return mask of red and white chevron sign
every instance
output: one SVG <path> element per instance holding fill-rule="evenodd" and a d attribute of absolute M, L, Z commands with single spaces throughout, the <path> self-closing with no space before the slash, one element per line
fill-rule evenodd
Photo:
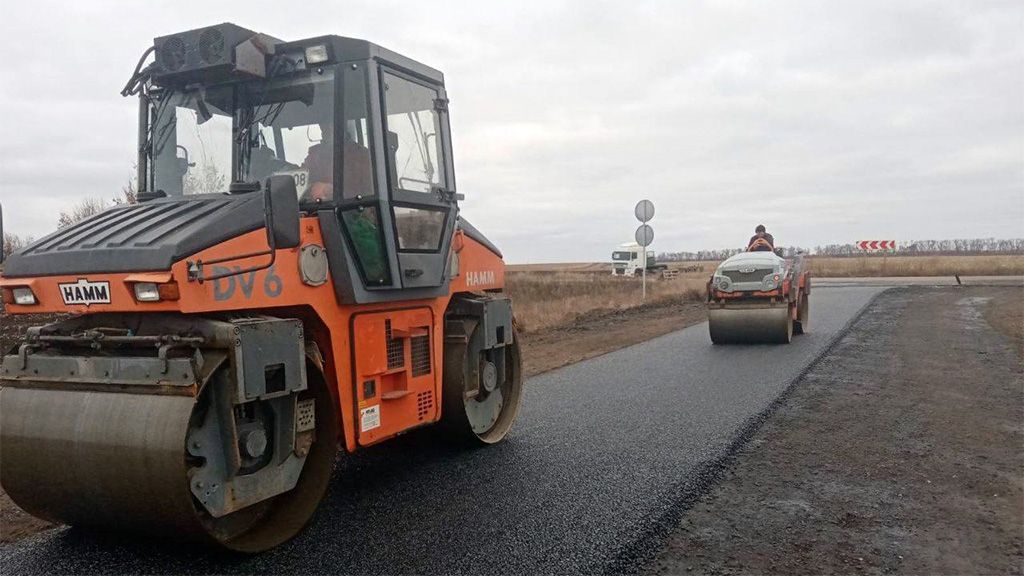
<path fill-rule="evenodd" d="M 862 250 L 868 251 L 887 250 L 896 250 L 896 241 L 892 240 L 862 240 L 857 243 L 857 247 Z"/>

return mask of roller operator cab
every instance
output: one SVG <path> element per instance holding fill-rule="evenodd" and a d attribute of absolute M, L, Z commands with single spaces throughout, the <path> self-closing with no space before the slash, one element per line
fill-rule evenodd
<path fill-rule="evenodd" d="M 10 314 L 70 312 L 70 319 L 30 329 L 23 342 L 3 356 L 0 398 L 0 483 L 17 504 L 38 517 L 76 525 L 147 531 L 252 552 L 270 548 L 294 536 L 309 519 L 326 489 L 339 445 L 351 453 L 420 426 L 439 422 L 456 440 L 470 444 L 498 443 L 510 429 L 519 406 L 522 366 L 500 251 L 459 215 L 443 74 L 367 41 L 331 36 L 289 42 L 224 24 L 154 39 L 122 94 L 139 98 L 139 203 L 115 207 L 41 239 L 7 259 L 0 284 Z"/>

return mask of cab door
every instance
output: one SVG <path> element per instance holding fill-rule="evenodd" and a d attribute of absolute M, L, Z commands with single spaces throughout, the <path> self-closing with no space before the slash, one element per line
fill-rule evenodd
<path fill-rule="evenodd" d="M 454 175 L 452 166 L 446 94 L 442 86 L 382 65 L 379 73 L 387 176 L 395 247 L 399 268 L 399 278 L 402 288 L 423 288 L 444 286 L 448 279 L 449 250 L 457 215 Z"/>

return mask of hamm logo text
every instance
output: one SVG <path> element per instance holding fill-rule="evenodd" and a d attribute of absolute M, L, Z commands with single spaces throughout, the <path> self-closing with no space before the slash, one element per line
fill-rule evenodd
<path fill-rule="evenodd" d="M 105 281 L 90 282 L 84 279 L 80 279 L 74 283 L 62 283 L 58 285 L 63 299 L 64 303 L 69 305 L 76 304 L 82 304 L 86 305 L 95 304 L 110 304 L 110 299 L 109 282 Z"/>
<path fill-rule="evenodd" d="M 467 286 L 472 286 L 492 284 L 496 283 L 496 276 L 494 271 L 488 270 L 483 271 L 468 271 L 467 273 L 466 282 Z"/>

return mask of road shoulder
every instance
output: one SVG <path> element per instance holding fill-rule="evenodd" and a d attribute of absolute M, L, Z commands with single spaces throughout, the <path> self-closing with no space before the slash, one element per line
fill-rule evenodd
<path fill-rule="evenodd" d="M 1014 341 L 988 325 L 995 306 L 1024 306 L 1019 288 L 915 288 L 890 291 L 868 310 L 832 352 L 796 383 L 778 409 L 734 456 L 719 483 L 694 502 L 657 556 L 641 570 L 648 574 L 711 573 L 759 573 L 816 574 L 828 572 L 989 573 L 1019 572 L 1022 559 L 1024 439 L 1021 410 L 1024 400 L 1024 377 Z"/>
<path fill-rule="evenodd" d="M 674 303 L 663 303 L 621 310 L 596 310 L 582 315 L 568 325 L 526 333 L 522 337 L 524 372 L 529 377 L 570 364 L 589 359 L 679 330 L 706 320 L 707 314 L 704 302 L 680 302 Z"/>

